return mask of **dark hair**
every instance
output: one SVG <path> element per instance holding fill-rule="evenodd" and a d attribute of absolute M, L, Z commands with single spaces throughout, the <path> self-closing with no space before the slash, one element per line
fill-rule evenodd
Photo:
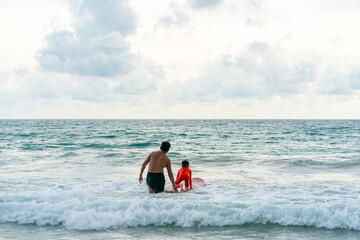
<path fill-rule="evenodd" d="M 187 160 L 183 160 L 185 161 L 182 161 L 182 167 L 188 167 L 189 166 L 189 162 Z"/>
<path fill-rule="evenodd" d="M 165 152 L 168 152 L 171 146 L 170 142 L 166 141 L 162 142 L 162 143 L 160 147 L 161 150 Z"/>

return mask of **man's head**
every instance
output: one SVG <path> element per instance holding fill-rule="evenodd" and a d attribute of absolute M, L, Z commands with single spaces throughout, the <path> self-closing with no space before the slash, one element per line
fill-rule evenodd
<path fill-rule="evenodd" d="M 170 142 L 166 141 L 162 142 L 162 143 L 160 147 L 160 149 L 164 152 L 168 152 L 171 146 Z"/>
<path fill-rule="evenodd" d="M 189 162 L 187 160 L 183 160 L 185 161 L 182 161 L 182 167 L 189 167 Z"/>

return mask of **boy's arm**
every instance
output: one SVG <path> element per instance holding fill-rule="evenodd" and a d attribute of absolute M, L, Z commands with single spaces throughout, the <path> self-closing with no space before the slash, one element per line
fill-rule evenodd
<path fill-rule="evenodd" d="M 149 162 L 150 160 L 150 155 L 152 154 L 149 154 L 149 155 L 143 163 L 141 169 L 139 176 L 139 183 L 142 183 L 143 182 L 143 178 L 142 175 L 144 171 L 146 166 Z"/>
<path fill-rule="evenodd" d="M 168 160 L 168 164 L 166 166 L 168 173 L 169 178 L 173 186 L 174 191 L 177 192 L 178 192 L 178 191 L 175 184 L 174 179 L 174 178 L 171 167 L 171 162 L 169 158 Z"/>

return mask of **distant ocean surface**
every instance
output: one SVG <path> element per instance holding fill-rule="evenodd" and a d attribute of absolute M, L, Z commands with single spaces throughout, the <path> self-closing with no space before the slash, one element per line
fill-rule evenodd
<path fill-rule="evenodd" d="M 0 239 L 187 239 L 191 238 L 202 239 L 360 239 L 360 120 L 0 120 Z M 146 184 L 138 183 L 138 174 L 142 163 L 151 151 L 158 151 L 161 141 L 170 140 L 172 147 L 168 155 L 172 161 L 172 166 L 175 176 L 183 160 L 188 160 L 194 177 L 204 178 L 206 187 L 184 194 L 148 194 Z M 165 169 L 166 180 L 170 183 Z"/>

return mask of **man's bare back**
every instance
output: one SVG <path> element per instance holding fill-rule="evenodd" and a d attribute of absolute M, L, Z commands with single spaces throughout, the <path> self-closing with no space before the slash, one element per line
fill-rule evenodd
<path fill-rule="evenodd" d="M 169 164 L 170 160 L 165 153 L 161 151 L 156 151 L 158 152 L 153 152 L 148 156 L 149 160 L 149 167 L 148 172 L 158 173 L 162 173 L 164 168 Z"/>
<path fill-rule="evenodd" d="M 169 158 L 168 158 L 166 154 L 169 150 L 171 146 L 169 142 L 163 142 L 160 148 L 162 151 L 153 152 L 149 154 L 149 155 L 143 163 L 141 169 L 139 176 L 139 182 L 142 183 L 143 179 L 142 175 L 145 169 L 147 164 L 149 164 L 147 179 L 148 188 L 150 193 L 156 193 L 164 191 L 165 180 L 163 170 L 166 166 L 169 178 L 173 186 L 175 191 L 177 192 L 175 185 L 174 178 L 171 167 L 171 162 Z"/>

